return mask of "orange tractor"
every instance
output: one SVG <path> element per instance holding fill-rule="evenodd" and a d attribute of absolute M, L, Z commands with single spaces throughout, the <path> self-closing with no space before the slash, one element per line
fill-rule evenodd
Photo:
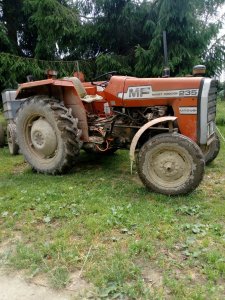
<path fill-rule="evenodd" d="M 112 153 L 119 149 L 130 149 L 130 158 L 132 163 L 136 159 L 137 170 L 140 178 L 146 187 L 153 191 L 169 195 L 176 195 L 189 193 L 197 187 L 203 178 L 205 163 L 211 161 L 217 156 L 219 149 L 219 141 L 215 131 L 216 101 L 217 88 L 216 81 L 210 78 L 198 77 L 163 78 L 140 78 L 125 76 L 117 76 L 112 71 L 103 76 L 111 75 L 104 81 L 99 81 L 99 77 L 90 82 L 81 83 L 77 77 L 67 77 L 62 79 L 50 78 L 45 80 L 29 82 L 20 85 L 17 91 L 16 100 L 24 99 L 16 117 L 16 131 L 17 139 L 20 149 L 26 160 L 37 172 L 52 174 L 64 173 L 75 165 L 81 149 L 102 155 Z"/>

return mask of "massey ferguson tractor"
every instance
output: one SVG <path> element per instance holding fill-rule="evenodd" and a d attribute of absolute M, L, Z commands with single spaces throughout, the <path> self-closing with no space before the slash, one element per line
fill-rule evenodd
<path fill-rule="evenodd" d="M 103 75 L 110 75 L 108 80 L 99 82 L 100 76 L 91 82 L 82 83 L 77 77 L 68 77 L 61 79 L 52 78 L 39 81 L 28 82 L 20 85 L 16 94 L 16 100 L 24 99 L 16 117 L 16 135 L 20 150 L 26 160 L 37 172 L 49 174 L 61 174 L 75 166 L 81 149 L 101 155 L 112 153 L 119 149 L 129 149 L 131 164 L 136 160 L 136 166 L 140 179 L 146 187 L 153 191 L 169 195 L 185 194 L 192 191 L 200 184 L 204 173 L 205 163 L 211 161 L 217 156 L 219 149 L 219 139 L 215 132 L 216 100 L 217 87 L 216 81 L 210 78 L 199 77 L 161 78 L 140 78 L 125 76 L 118 76 L 111 72 Z"/>

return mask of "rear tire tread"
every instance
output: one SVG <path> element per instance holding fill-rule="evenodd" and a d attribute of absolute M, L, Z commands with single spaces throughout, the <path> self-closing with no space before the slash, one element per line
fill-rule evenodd
<path fill-rule="evenodd" d="M 54 168 L 44 170 L 39 167 L 32 165 L 32 159 L 27 159 L 30 155 L 26 155 L 26 149 L 24 152 L 24 145 L 20 145 L 22 152 L 27 160 L 37 172 L 43 173 L 54 174 L 52 175 L 64 173 L 73 166 L 79 153 L 80 149 L 80 143 L 78 134 L 79 130 L 77 127 L 77 121 L 69 113 L 67 108 L 56 100 L 51 99 L 46 96 L 34 96 L 24 103 L 20 109 L 17 115 L 18 141 L 20 140 L 21 135 L 23 135 L 23 132 L 18 132 L 22 130 L 21 129 L 19 124 L 20 120 L 20 114 L 30 105 L 44 107 L 45 111 L 52 113 L 54 117 L 56 126 L 60 133 L 61 138 L 63 141 L 64 149 L 64 153 L 61 158 L 60 162 L 57 163 Z"/>

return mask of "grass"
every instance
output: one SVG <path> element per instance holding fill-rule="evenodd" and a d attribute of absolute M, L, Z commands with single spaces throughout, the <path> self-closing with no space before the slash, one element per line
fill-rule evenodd
<path fill-rule="evenodd" d="M 221 140 L 221 151 L 216 160 L 206 168 L 205 177 L 198 189 L 188 196 L 170 197 L 148 192 L 139 180 L 137 174 L 130 175 L 128 151 L 119 151 L 111 157 L 98 157 L 81 153 L 77 166 L 69 174 L 62 176 L 49 176 L 33 173 L 31 169 L 24 161 L 22 156 L 10 156 L 7 148 L 0 149 L 0 255 L 1 263 L 15 269 L 23 270 L 29 277 L 46 276 L 52 286 L 59 288 L 66 287 L 70 282 L 72 274 L 79 273 L 82 278 L 96 286 L 95 295 L 97 299 L 224 299 L 225 287 L 225 228 L 224 224 L 225 214 L 224 204 L 225 196 L 225 144 Z M 225 117 L 225 102 L 220 102 L 218 120 Z M 225 135 L 225 127 L 219 122 L 220 131 Z"/>
<path fill-rule="evenodd" d="M 222 126 L 225 125 L 225 101 L 221 100 L 218 101 L 217 112 L 217 124 Z"/>

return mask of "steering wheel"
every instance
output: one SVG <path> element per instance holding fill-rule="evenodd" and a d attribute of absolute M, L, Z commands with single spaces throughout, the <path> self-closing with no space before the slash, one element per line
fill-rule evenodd
<path fill-rule="evenodd" d="M 104 87 L 106 86 L 109 80 L 101 82 L 102 83 L 95 83 L 94 81 L 98 80 L 99 79 L 108 75 L 112 75 L 117 73 L 117 71 L 111 71 L 106 73 L 105 73 L 98 76 L 94 78 L 91 82 L 92 85 Z"/>

